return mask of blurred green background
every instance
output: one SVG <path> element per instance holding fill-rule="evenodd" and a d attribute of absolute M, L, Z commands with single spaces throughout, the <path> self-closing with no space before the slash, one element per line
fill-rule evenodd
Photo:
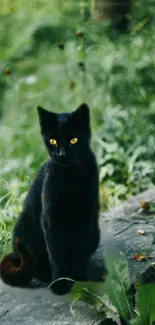
<path fill-rule="evenodd" d="M 154 1 L 134 0 L 126 17 L 128 27 L 123 30 L 107 19 L 94 19 L 96 1 L 62 1 L 36 0 L 30 1 L 22 0 L 1 0 L 0 13 L 0 255 L 5 251 L 10 239 L 12 227 L 22 208 L 22 204 L 28 189 L 34 177 L 43 163 L 48 157 L 40 136 L 36 107 L 40 105 L 47 109 L 57 112 L 72 111 L 84 101 L 91 106 L 91 117 L 93 132 L 92 145 L 97 157 L 100 169 L 100 193 L 102 210 L 107 209 L 132 195 L 151 187 L 155 182 L 154 164 L 155 150 L 155 82 L 155 6 Z"/>

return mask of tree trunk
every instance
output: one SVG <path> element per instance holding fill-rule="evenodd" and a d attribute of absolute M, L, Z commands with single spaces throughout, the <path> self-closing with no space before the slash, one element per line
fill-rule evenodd
<path fill-rule="evenodd" d="M 126 31 L 129 19 L 128 18 L 130 12 L 131 2 L 130 0 L 91 0 L 92 14 L 93 19 L 100 20 L 111 20 L 115 27 L 121 31 Z"/>

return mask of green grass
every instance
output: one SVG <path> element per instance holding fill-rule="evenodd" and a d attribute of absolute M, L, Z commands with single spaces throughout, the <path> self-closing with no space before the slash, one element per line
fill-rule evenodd
<path fill-rule="evenodd" d="M 93 133 L 92 144 L 97 156 L 100 168 L 100 190 L 102 211 L 153 185 L 155 181 L 154 167 L 155 145 L 155 93 L 154 89 L 155 79 L 155 59 L 153 50 L 155 30 L 155 9 L 152 1 L 150 1 L 149 10 L 140 7 L 138 0 L 131 16 L 130 32 L 125 35 L 119 35 L 107 23 L 91 21 L 88 12 L 80 4 L 75 6 L 72 1 L 60 1 L 50 2 L 46 0 L 33 1 L 33 4 L 25 1 L 20 2 L 16 0 L 12 4 L 9 0 L 0 7 L 0 57 L 1 65 L 0 90 L 1 94 L 0 101 L 0 227 L 0 255 L 6 251 L 11 234 L 12 227 L 22 208 L 22 204 L 27 191 L 33 179 L 40 167 L 47 158 L 47 154 L 41 141 L 36 108 L 39 104 L 47 109 L 59 112 L 74 110 L 81 102 L 87 102 L 91 108 L 91 116 Z M 75 33 L 77 29 L 84 33 L 84 38 L 77 37 Z M 83 62 L 85 68 L 84 72 L 79 66 L 78 62 Z M 58 46 L 61 42 L 66 46 L 63 51 Z"/>

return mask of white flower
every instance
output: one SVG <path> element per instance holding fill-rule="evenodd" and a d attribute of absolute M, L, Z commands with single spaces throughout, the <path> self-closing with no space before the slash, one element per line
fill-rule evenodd
<path fill-rule="evenodd" d="M 36 83 L 37 79 L 38 78 L 34 75 L 31 75 L 25 78 L 25 83 L 28 84 L 32 84 Z"/>

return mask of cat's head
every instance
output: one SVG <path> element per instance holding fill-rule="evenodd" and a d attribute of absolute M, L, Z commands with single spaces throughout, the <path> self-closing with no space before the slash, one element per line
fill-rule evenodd
<path fill-rule="evenodd" d="M 50 155 L 56 160 L 69 160 L 75 157 L 81 157 L 81 156 L 89 153 L 90 149 L 90 139 L 91 135 L 90 124 L 90 117 L 89 108 L 86 104 L 82 104 L 81 106 L 77 108 L 74 112 L 70 113 L 59 114 L 50 112 L 39 106 L 38 108 L 38 112 L 41 130 L 42 137 L 46 147 Z"/>

